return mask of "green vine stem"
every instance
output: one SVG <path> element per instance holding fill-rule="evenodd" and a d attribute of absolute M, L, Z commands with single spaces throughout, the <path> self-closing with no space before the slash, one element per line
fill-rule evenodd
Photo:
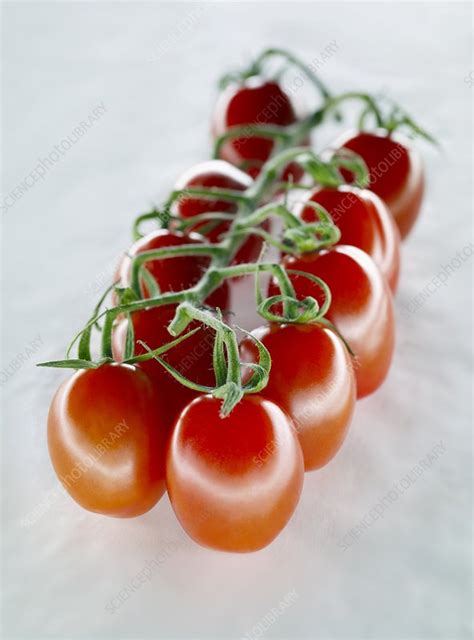
<path fill-rule="evenodd" d="M 438 144 L 437 140 L 428 132 L 416 123 L 400 105 L 386 98 L 378 98 L 369 94 L 361 92 L 346 92 L 328 100 L 323 108 L 324 112 L 323 117 L 325 117 L 340 106 L 343 102 L 354 100 L 362 102 L 363 108 L 358 120 L 358 126 L 359 130 L 365 130 L 367 118 L 371 115 L 374 119 L 376 128 L 383 129 L 390 135 L 401 128 L 407 129 L 412 135 L 416 135 L 437 146 Z M 386 102 L 389 106 L 388 112 L 385 114 L 381 103 Z"/>
<path fill-rule="evenodd" d="M 331 95 L 330 91 L 310 67 L 292 53 L 282 48 L 267 48 L 251 63 L 249 67 L 239 72 L 234 72 L 223 76 L 219 82 L 219 87 L 224 88 L 232 82 L 238 81 L 242 81 L 252 76 L 259 75 L 262 73 L 264 65 L 269 59 L 276 57 L 283 58 L 286 63 L 301 70 L 320 93 L 324 100 L 328 100 Z"/>
<path fill-rule="evenodd" d="M 143 361 L 147 357 L 154 358 L 173 376 L 183 384 L 198 390 L 198 386 L 184 377 L 159 355 L 162 351 L 153 351 L 144 346 L 148 353 L 135 360 L 131 350 L 134 338 L 131 317 L 134 312 L 162 305 L 177 305 L 176 313 L 168 329 L 171 335 L 177 336 L 194 320 L 211 327 L 216 333 L 217 344 L 213 354 L 216 365 L 216 388 L 199 389 L 222 399 L 222 415 L 227 415 L 244 394 L 263 388 L 268 379 L 271 360 L 263 345 L 257 343 L 261 360 L 253 369 L 251 381 L 243 385 L 241 378 L 242 364 L 239 359 L 238 344 L 235 331 L 217 315 L 202 308 L 204 301 L 225 279 L 253 273 L 257 279 L 260 272 L 267 270 L 275 277 L 280 285 L 283 314 L 278 321 L 311 321 L 321 317 L 321 309 L 313 298 L 297 301 L 290 279 L 282 266 L 274 263 L 238 265 L 228 266 L 245 238 L 239 231 L 246 219 L 254 215 L 253 222 L 260 217 L 270 215 L 273 205 L 258 211 L 257 204 L 273 186 L 284 166 L 294 160 L 306 167 L 325 167 L 313 152 L 304 147 L 285 150 L 268 160 L 259 176 L 244 193 L 220 189 L 190 189 L 174 191 L 165 204 L 164 213 L 169 212 L 174 202 L 180 197 L 192 195 L 212 199 L 225 199 L 238 203 L 238 209 L 232 220 L 229 235 L 217 244 L 192 244 L 147 251 L 132 257 L 130 289 L 118 289 L 120 304 L 101 312 L 99 305 L 84 329 L 75 338 L 73 343 L 79 338 L 79 358 L 42 364 L 45 366 L 70 366 L 74 368 L 89 368 L 113 361 L 112 336 L 115 322 L 119 316 L 127 318 L 126 361 L 130 363 Z M 210 257 L 210 266 L 196 285 L 183 291 L 158 294 L 157 290 L 152 290 L 152 297 L 144 299 L 140 286 L 142 278 L 148 286 L 152 282 L 151 275 L 146 268 L 147 261 L 184 256 L 205 255 Z M 103 320 L 100 361 L 94 363 L 91 359 L 90 346 L 92 328 L 98 325 L 99 320 Z M 278 214 L 284 218 L 286 225 L 290 230 L 304 225 L 284 207 L 275 207 Z M 260 297 L 258 304 L 260 314 L 267 319 L 278 317 L 271 312 L 269 303 Z M 147 219 L 159 216 L 155 210 L 147 215 Z M 164 346 L 171 349 L 177 342 L 173 341 Z"/>
<path fill-rule="evenodd" d="M 255 393 L 261 388 L 262 378 L 268 379 L 271 363 L 269 353 L 265 346 L 257 338 L 253 338 L 257 344 L 260 355 L 260 374 L 255 377 L 244 386 L 242 384 L 238 343 L 235 331 L 223 321 L 220 312 L 216 314 L 198 308 L 185 300 L 177 308 L 175 316 L 168 328 L 171 335 L 180 335 L 188 326 L 194 320 L 213 329 L 216 333 L 216 337 L 213 358 L 215 363 L 216 381 L 216 387 L 206 387 L 189 380 L 173 367 L 160 358 L 158 354 L 154 355 L 155 359 L 177 380 L 185 386 L 194 390 L 212 394 L 223 401 L 220 412 L 222 417 L 227 416 L 241 399 L 245 393 Z M 146 344 L 140 343 L 146 348 Z"/>
<path fill-rule="evenodd" d="M 177 200 L 193 196 L 213 200 L 213 199 L 224 200 L 238 204 L 250 204 L 249 199 L 244 192 L 218 187 L 210 187 L 206 188 L 202 187 L 187 187 L 184 189 L 174 190 L 166 202 L 164 208 L 165 213 L 170 210 L 172 206 Z"/>
<path fill-rule="evenodd" d="M 270 355 L 262 343 L 251 336 L 256 342 L 260 358 L 258 364 L 244 364 L 239 361 L 238 343 L 235 330 L 224 322 L 220 311 L 210 311 L 204 308 L 204 301 L 225 279 L 254 274 L 257 311 L 266 321 L 300 323 L 319 322 L 336 330 L 324 316 L 331 302 L 331 292 L 325 283 L 317 277 L 302 271 L 288 270 L 276 262 L 230 265 L 245 238 L 250 233 L 257 234 L 283 251 L 299 253 L 317 250 L 339 240 L 339 232 L 326 212 L 318 204 L 308 202 L 316 211 L 318 220 L 306 225 L 284 205 L 272 203 L 259 208 L 259 203 L 273 195 L 276 189 L 307 189 L 305 185 L 282 183 L 280 177 L 283 169 L 291 162 L 297 162 L 316 184 L 334 188 L 343 183 L 340 168 L 349 169 L 355 175 L 355 184 L 364 188 L 368 183 L 368 170 L 360 158 L 351 152 L 344 150 L 335 152 L 329 162 L 324 162 L 304 144 L 313 129 L 323 124 L 330 113 L 338 117 L 340 105 L 352 99 L 363 103 L 358 125 L 363 130 L 369 117 L 390 136 L 396 130 L 403 128 L 436 144 L 434 138 L 417 124 L 399 105 L 391 102 L 388 112 L 382 107 L 381 100 L 363 92 L 349 92 L 334 96 L 311 68 L 291 53 L 281 48 L 267 48 L 245 70 L 224 76 L 221 86 L 262 73 L 267 62 L 274 58 L 281 58 L 285 65 L 301 70 L 322 96 L 323 103 L 306 117 L 286 127 L 275 125 L 249 125 L 232 127 L 215 141 L 214 157 L 218 157 L 223 144 L 234 138 L 256 136 L 274 140 L 273 155 L 262 167 L 260 174 L 245 192 L 219 188 L 190 187 L 172 192 L 161 210 L 155 208 L 137 217 L 133 227 L 134 240 L 142 237 L 141 228 L 146 221 L 155 221 L 164 229 L 174 220 L 177 229 L 185 231 L 199 223 L 201 230 L 225 221 L 231 224 L 218 244 L 191 244 L 148 251 L 131 257 L 131 286 L 126 288 L 115 287 L 119 305 L 102 310 L 109 288 L 96 306 L 90 319 L 69 345 L 65 360 L 47 362 L 40 365 L 84 369 L 95 368 L 107 362 L 113 362 L 112 335 L 117 318 L 126 318 L 127 326 L 124 363 L 135 364 L 154 358 L 173 376 L 183 384 L 195 390 L 211 393 L 222 399 L 222 415 L 227 415 L 245 393 L 256 393 L 267 384 L 271 363 Z M 192 321 L 208 326 L 215 331 L 213 358 L 216 381 L 216 387 L 205 387 L 188 380 L 160 356 L 193 335 L 200 327 L 184 333 Z M 183 291 L 162 293 L 147 267 L 147 261 L 184 256 L 207 255 L 211 264 L 197 284 Z M 135 338 L 132 319 L 133 313 L 163 305 L 176 305 L 176 312 L 168 328 L 173 340 L 155 350 L 142 343 L 146 353 L 139 356 L 134 355 Z M 229 202 L 237 204 L 237 213 L 209 212 L 184 220 L 174 215 L 176 201 L 190 197 Z M 298 301 L 291 280 L 291 274 L 309 278 L 322 290 L 324 300 L 321 304 L 311 296 Z M 284 229 L 281 241 L 276 240 L 258 226 L 272 215 L 283 219 Z M 262 272 L 267 272 L 277 281 L 281 294 L 266 298 L 262 295 L 259 278 Z M 99 360 L 93 362 L 91 354 L 91 337 L 94 328 L 101 332 L 101 354 Z M 252 369 L 251 379 L 243 385 L 241 375 L 243 365 Z M 150 298 L 143 298 L 142 284 L 146 286 Z M 77 343 L 77 358 L 70 358 L 72 350 Z"/>
<path fill-rule="evenodd" d="M 138 297 L 141 297 L 140 282 L 140 271 L 147 261 L 177 257 L 190 256 L 216 256 L 222 254 L 224 250 L 218 244 L 203 244 L 199 245 L 195 244 L 187 244 L 174 247 L 166 247 L 154 250 L 145 251 L 134 256 L 131 261 L 131 288 Z"/>
<path fill-rule="evenodd" d="M 165 353 L 174 347 L 183 342 L 202 329 L 200 326 L 188 332 L 154 350 L 148 349 L 148 353 L 123 359 L 123 364 L 135 364 L 143 362 Z M 93 361 L 89 359 L 74 359 L 70 358 L 63 360 L 40 363 L 36 366 L 45 367 L 84 369 L 92 369 L 97 368 L 106 363 L 110 363 L 115 361 L 110 357 L 102 357 L 97 361 Z"/>
<path fill-rule="evenodd" d="M 271 203 L 262 207 L 243 219 L 234 226 L 233 235 L 247 234 L 255 234 L 260 236 L 268 242 L 282 251 L 288 253 L 300 254 L 319 250 L 324 247 L 334 244 L 340 239 L 340 231 L 334 224 L 328 212 L 320 205 L 310 201 L 307 205 L 315 209 L 320 221 L 313 223 L 305 223 L 296 216 L 283 204 Z M 284 223 L 283 242 L 277 241 L 266 231 L 257 226 L 272 216 L 282 219 Z"/>

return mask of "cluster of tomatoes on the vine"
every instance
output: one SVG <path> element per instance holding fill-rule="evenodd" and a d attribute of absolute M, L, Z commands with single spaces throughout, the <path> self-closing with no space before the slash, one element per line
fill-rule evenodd
<path fill-rule="evenodd" d="M 279 49 L 264 52 L 246 71 L 226 77 L 213 122 L 217 158 L 193 167 L 179 179 L 164 208 L 142 215 L 135 223 L 136 240 L 120 263 L 112 291 L 112 306 L 103 310 L 104 296 L 84 329 L 76 337 L 78 357 L 45 365 L 79 368 L 56 392 L 48 418 L 48 443 L 55 471 L 73 498 L 87 510 L 120 517 L 136 516 L 149 510 L 167 490 L 174 510 L 186 532 L 200 544 L 221 550 L 252 551 L 268 545 L 288 522 L 299 500 L 304 472 L 325 466 L 342 446 L 358 399 L 375 391 L 387 376 L 394 348 L 393 296 L 399 277 L 400 239 L 408 234 L 419 212 L 424 185 L 421 161 L 411 144 L 394 130 L 403 126 L 429 137 L 396 106 L 386 118 L 377 102 L 366 94 L 352 93 L 333 97 L 304 64 Z M 321 107 L 302 119 L 279 81 L 262 76 L 264 63 L 278 55 L 303 69 L 324 98 Z M 372 115 L 377 127 L 348 133 L 320 157 L 309 148 L 309 132 L 340 110 L 345 99 L 363 102 L 362 122 Z M 237 342 L 232 320 L 232 279 L 254 274 L 258 311 L 267 322 Z M 280 263 L 263 262 L 265 243 L 274 243 L 281 251 Z M 101 359 L 93 361 L 90 348 L 91 334 L 98 329 L 102 337 Z M 159 229 L 142 236 L 140 230 L 147 221 L 159 222 Z M 260 273 L 270 273 L 267 296 L 261 294 Z"/>

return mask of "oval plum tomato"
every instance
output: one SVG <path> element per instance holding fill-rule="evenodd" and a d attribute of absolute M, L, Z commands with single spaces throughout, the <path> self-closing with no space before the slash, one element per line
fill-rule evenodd
<path fill-rule="evenodd" d="M 160 499 L 165 489 L 165 440 L 166 436 L 159 398 L 146 374 L 131 365 L 106 364 L 98 368 L 78 371 L 60 386 L 53 399 L 48 416 L 48 446 L 54 469 L 65 488 L 76 502 L 87 510 L 117 517 L 132 517 L 146 512 Z"/>
<path fill-rule="evenodd" d="M 300 257 L 287 256 L 282 260 L 285 268 L 300 270 L 318 276 L 329 286 L 332 296 L 332 301 L 326 316 L 334 325 L 348 343 L 355 354 L 354 368 L 357 386 L 357 397 L 361 398 L 373 392 L 381 385 L 387 374 L 391 363 L 394 347 L 394 317 L 392 297 L 389 287 L 375 263 L 366 253 L 355 247 L 340 245 L 317 253 L 304 255 Z M 291 275 L 291 280 L 299 297 L 312 296 L 322 303 L 322 293 L 319 287 L 303 276 Z M 270 283 L 270 294 L 274 295 L 280 292 L 275 283 Z"/>
<path fill-rule="evenodd" d="M 267 80 L 258 76 L 254 76 L 241 83 L 235 83 L 230 85 L 221 93 L 216 106 L 213 122 L 213 134 L 216 139 L 234 126 L 271 124 L 285 126 L 293 124 L 297 119 L 294 106 L 290 98 L 284 91 L 277 82 Z M 221 148 L 221 157 L 231 163 L 240 167 L 249 166 L 249 172 L 254 178 L 260 171 L 261 165 L 268 160 L 273 151 L 274 142 L 266 138 L 250 135 L 227 141 Z M 291 177 L 296 183 L 301 177 L 304 171 L 297 165 L 293 163 L 285 169 L 283 177 L 286 181 Z"/>
<path fill-rule="evenodd" d="M 206 256 L 180 256 L 175 258 L 157 259 L 148 261 L 145 266 L 157 283 L 162 293 L 171 291 L 179 292 L 196 284 L 210 264 L 210 258 Z M 204 238 L 196 234 L 186 235 L 164 229 L 160 229 L 145 236 L 134 243 L 127 253 L 122 259 L 118 269 L 119 286 L 126 287 L 131 285 L 131 258 L 146 251 L 191 244 L 198 244 L 204 242 Z M 228 285 L 224 283 L 210 295 L 206 302 L 210 306 L 226 309 L 229 299 Z M 146 285 L 143 286 L 145 297 L 150 297 Z"/>
<path fill-rule="evenodd" d="M 296 429 L 303 453 L 306 471 L 322 467 L 332 459 L 342 445 L 352 417 L 355 403 L 355 379 L 349 354 L 344 344 L 334 332 L 320 325 L 276 325 L 259 327 L 251 333 L 269 349 L 272 361 L 272 367 L 268 384 L 260 394 L 279 405 L 291 418 Z M 254 340 L 246 337 L 241 344 L 241 352 L 244 362 L 258 362 L 258 352 Z"/>
<path fill-rule="evenodd" d="M 424 173 L 422 160 L 419 153 L 407 139 L 397 134 L 389 135 L 383 129 L 372 133 L 364 132 L 350 132 L 336 142 L 335 146 L 348 148 L 361 156 L 369 168 L 370 189 L 385 201 L 390 210 L 399 229 L 402 239 L 408 235 L 419 214 L 424 191 Z M 351 174 L 343 170 L 344 177 L 350 180 Z"/>
<path fill-rule="evenodd" d="M 173 509 L 186 532 L 201 545 L 222 551 L 245 552 L 255 551 L 268 545 L 284 527 L 295 510 L 302 488 L 304 472 L 303 456 L 291 421 L 276 404 L 257 395 L 244 397 L 228 416 L 222 419 L 219 414 L 222 402 L 207 394 L 195 400 L 185 408 L 174 427 L 167 454 L 166 482 Z"/>
<path fill-rule="evenodd" d="M 337 188 L 319 188 L 309 194 L 305 200 L 317 203 L 326 208 L 341 233 L 341 237 L 338 244 L 355 246 L 368 253 L 380 269 L 390 285 L 392 291 L 396 291 L 400 267 L 400 236 L 391 214 L 382 200 L 375 194 L 368 190 L 345 185 Z M 313 207 L 300 205 L 298 215 L 306 222 L 316 221 L 317 215 Z"/>
<path fill-rule="evenodd" d="M 201 385 L 216 386 L 213 366 L 214 331 L 204 326 L 200 331 L 160 356 L 187 378 Z M 179 413 L 187 404 L 199 394 L 183 385 L 172 377 L 156 359 L 151 359 L 136 365 L 146 372 L 156 385 L 157 394 L 165 401 L 162 409 L 167 429 L 171 426 Z M 141 355 L 147 352 L 137 341 L 141 340 L 151 349 L 155 349 L 169 342 L 173 339 L 166 328 L 173 318 L 176 309 L 176 305 L 166 305 L 132 313 L 135 343 L 135 355 Z M 121 361 L 124 355 L 127 329 L 127 320 L 121 317 L 114 328 L 113 337 L 113 355 L 116 360 Z M 188 330 L 200 326 L 196 321 L 189 325 Z"/>
<path fill-rule="evenodd" d="M 196 165 L 182 175 L 175 184 L 175 189 L 184 190 L 190 187 L 217 187 L 239 191 L 243 191 L 250 187 L 253 181 L 250 176 L 229 163 L 222 160 L 211 160 Z M 183 218 L 188 218 L 208 212 L 214 212 L 237 213 L 237 203 L 221 200 L 212 200 L 189 196 L 180 198 L 175 204 L 174 210 L 175 214 Z M 242 245 L 232 262 L 236 264 L 255 261 L 259 256 L 263 242 L 258 236 L 250 236 Z M 208 221 L 193 227 L 192 231 L 200 232 L 211 242 L 218 242 L 223 234 L 228 231 L 231 222 L 225 221 L 217 224 L 208 230 L 204 230 L 204 226 L 210 225 Z"/>

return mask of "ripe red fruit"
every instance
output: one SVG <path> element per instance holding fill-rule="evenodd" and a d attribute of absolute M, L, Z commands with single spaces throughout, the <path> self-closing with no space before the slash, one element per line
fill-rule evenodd
<path fill-rule="evenodd" d="M 369 167 L 369 189 L 382 198 L 389 208 L 399 229 L 402 239 L 408 235 L 414 224 L 419 214 L 424 192 L 424 172 L 421 156 L 409 140 L 398 134 L 388 135 L 386 131 L 382 130 L 374 132 L 350 132 L 338 140 L 333 146 L 337 148 L 342 147 L 348 148 L 361 156 Z M 352 176 L 349 172 L 342 170 L 346 179 L 351 180 Z"/>
<path fill-rule="evenodd" d="M 231 84 L 221 93 L 216 106 L 213 122 L 213 134 L 216 139 L 232 127 L 237 126 L 270 124 L 282 126 L 287 126 L 296 122 L 297 118 L 294 106 L 291 100 L 278 83 L 258 76 L 253 76 L 244 82 Z M 248 169 L 249 173 L 254 176 L 260 172 L 261 165 L 269 158 L 274 149 L 275 143 L 269 139 L 250 134 L 227 141 L 221 148 L 221 158 L 237 166 Z M 299 166 L 292 163 L 288 166 L 283 175 L 283 179 L 287 180 L 291 176 L 296 183 L 301 177 L 303 172 Z"/>
<path fill-rule="evenodd" d="M 334 188 L 318 188 L 310 192 L 303 202 L 299 206 L 297 213 L 305 222 L 314 222 L 317 218 L 317 214 L 311 206 L 305 206 L 306 201 L 320 204 L 328 211 L 341 234 L 338 244 L 356 246 L 370 255 L 388 281 L 392 291 L 396 291 L 400 267 L 400 238 L 398 229 L 388 208 L 377 195 L 367 189 L 360 189 L 347 185 Z"/>

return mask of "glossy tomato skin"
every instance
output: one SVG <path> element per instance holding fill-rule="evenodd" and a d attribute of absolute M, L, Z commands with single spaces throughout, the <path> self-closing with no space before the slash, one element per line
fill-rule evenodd
<path fill-rule="evenodd" d="M 341 245 L 316 253 L 298 257 L 286 256 L 282 262 L 287 268 L 304 271 L 320 277 L 329 286 L 332 296 L 332 301 L 326 316 L 349 344 L 356 356 L 353 364 L 357 383 L 357 397 L 361 398 L 373 392 L 382 384 L 389 370 L 394 350 L 395 334 L 393 304 L 391 292 L 382 274 L 371 258 L 364 252 L 353 246 Z M 292 275 L 291 279 L 295 287 L 298 297 L 312 296 L 321 302 L 322 294 L 318 286 L 302 276 Z M 279 292 L 275 283 L 271 283 L 270 290 L 271 295 Z"/>
<path fill-rule="evenodd" d="M 213 368 L 213 357 L 214 331 L 203 326 L 202 329 L 191 337 L 161 356 L 165 360 L 186 377 L 196 383 L 208 386 L 215 386 L 215 378 Z M 155 384 L 157 394 L 164 399 L 164 405 L 162 409 L 165 425 L 169 429 L 182 409 L 199 394 L 183 385 L 172 377 L 157 360 L 151 359 L 136 365 L 148 375 Z M 135 343 L 135 355 L 141 355 L 147 352 L 137 341 L 141 340 L 151 349 L 155 349 L 173 340 L 167 328 L 174 316 L 176 309 L 176 305 L 165 305 L 136 312 L 132 315 Z M 127 319 L 121 318 L 113 329 L 113 355 L 116 360 L 121 361 L 124 355 L 127 327 Z M 193 321 L 186 330 L 193 329 L 201 325 Z"/>
<path fill-rule="evenodd" d="M 199 544 L 218 550 L 236 552 L 252 552 L 267 546 L 285 526 L 296 508 L 302 488 L 304 469 L 302 452 L 290 420 L 279 407 L 257 395 L 246 396 L 225 419 L 219 417 L 221 401 L 206 395 L 193 401 L 181 414 L 173 430 L 167 456 L 167 488 L 174 511 L 186 532 Z"/>
<path fill-rule="evenodd" d="M 394 293 L 397 287 L 400 269 L 400 237 L 398 229 L 389 210 L 382 200 L 374 193 L 366 189 L 361 189 L 347 185 L 335 188 L 318 188 L 308 194 L 305 200 L 320 204 L 327 209 L 341 234 L 338 244 L 355 246 L 369 254 L 384 275 Z M 305 206 L 304 201 L 299 207 L 298 216 L 306 222 L 312 222 L 316 219 L 317 215 L 313 208 Z"/>
<path fill-rule="evenodd" d="M 216 187 L 238 191 L 243 191 L 250 187 L 253 182 L 250 176 L 231 164 L 222 160 L 211 160 L 195 165 L 180 176 L 175 185 L 175 190 L 181 190 L 193 187 L 204 187 L 209 188 Z M 201 198 L 194 196 L 182 196 L 176 203 L 175 212 L 181 217 L 186 219 L 207 212 L 220 212 L 235 213 L 237 209 L 237 204 L 223 200 L 213 200 Z M 206 233 L 206 237 L 214 242 L 218 241 L 221 232 L 218 228 Z"/>
<path fill-rule="evenodd" d="M 350 132 L 337 141 L 334 146 L 347 148 L 359 154 L 365 161 L 369 169 L 370 189 L 380 197 L 388 206 L 400 231 L 401 239 L 405 238 L 411 230 L 419 214 L 424 192 L 425 182 L 423 164 L 420 154 L 413 146 L 409 140 L 397 134 L 389 136 L 383 129 L 375 132 Z M 345 171 L 345 177 L 350 179 L 350 175 Z"/>
<path fill-rule="evenodd" d="M 60 386 L 53 399 L 48 416 L 48 443 L 51 459 L 58 478 L 75 501 L 87 510 L 115 517 L 130 517 L 143 514 L 154 506 L 165 491 L 165 431 L 159 398 L 145 373 L 129 365 L 107 364 L 97 369 L 83 370 L 77 372 Z"/>
<path fill-rule="evenodd" d="M 147 269 L 155 279 L 159 286 L 161 292 L 179 292 L 196 284 L 202 276 L 210 264 L 210 258 L 206 256 L 180 256 L 175 258 L 171 258 L 151 260 L 146 263 Z M 160 229 L 145 236 L 133 244 L 121 261 L 117 276 L 120 286 L 126 287 L 131 285 L 131 257 L 147 251 L 180 246 L 187 244 L 202 244 L 204 240 L 201 235 L 195 234 L 186 235 L 178 232 Z M 206 302 L 211 306 L 218 307 L 223 310 L 227 308 L 229 301 L 228 285 L 224 283 L 210 295 Z M 150 296 L 145 284 L 144 289 L 145 298 Z"/>
<path fill-rule="evenodd" d="M 222 160 L 210 160 L 196 165 L 182 175 L 175 184 L 175 190 L 181 190 L 192 187 L 204 187 L 209 188 L 216 187 L 238 191 L 243 191 L 249 188 L 253 182 L 251 177 L 231 164 Z M 236 203 L 220 200 L 212 200 L 189 196 L 180 198 L 173 209 L 176 215 L 185 219 L 208 212 L 215 212 L 236 213 L 238 208 Z M 258 236 L 250 236 L 242 245 L 232 262 L 236 264 L 255 261 L 259 256 L 263 242 Z M 208 224 L 208 222 L 193 227 L 192 231 L 202 232 L 210 242 L 218 242 L 229 229 L 231 222 L 224 221 L 208 231 L 203 231 L 203 226 Z"/>
<path fill-rule="evenodd" d="M 267 80 L 261 77 L 253 76 L 244 82 L 231 84 L 221 93 L 216 106 L 213 122 L 213 134 L 216 139 L 232 127 L 236 126 L 272 124 L 282 126 L 287 126 L 296 122 L 297 118 L 294 106 L 290 98 L 284 91 L 277 82 Z M 254 178 L 260 171 L 261 165 L 268 160 L 273 151 L 274 141 L 260 137 L 248 135 L 248 136 L 227 141 L 221 148 L 221 158 L 237 166 L 249 165 L 249 172 Z M 292 177 L 295 182 L 301 178 L 303 172 L 298 165 L 291 163 L 284 172 L 284 180 Z"/>
<path fill-rule="evenodd" d="M 320 325 L 275 325 L 258 328 L 252 332 L 269 350 L 272 361 L 269 383 L 262 391 L 262 395 L 280 406 L 291 418 L 295 427 L 303 453 L 306 471 L 320 468 L 329 462 L 341 447 L 347 433 L 353 414 L 356 395 L 355 379 L 351 361 L 346 347 L 334 332 Z M 244 362 L 258 362 L 258 354 L 254 340 L 246 337 L 241 344 L 241 352 Z"/>

